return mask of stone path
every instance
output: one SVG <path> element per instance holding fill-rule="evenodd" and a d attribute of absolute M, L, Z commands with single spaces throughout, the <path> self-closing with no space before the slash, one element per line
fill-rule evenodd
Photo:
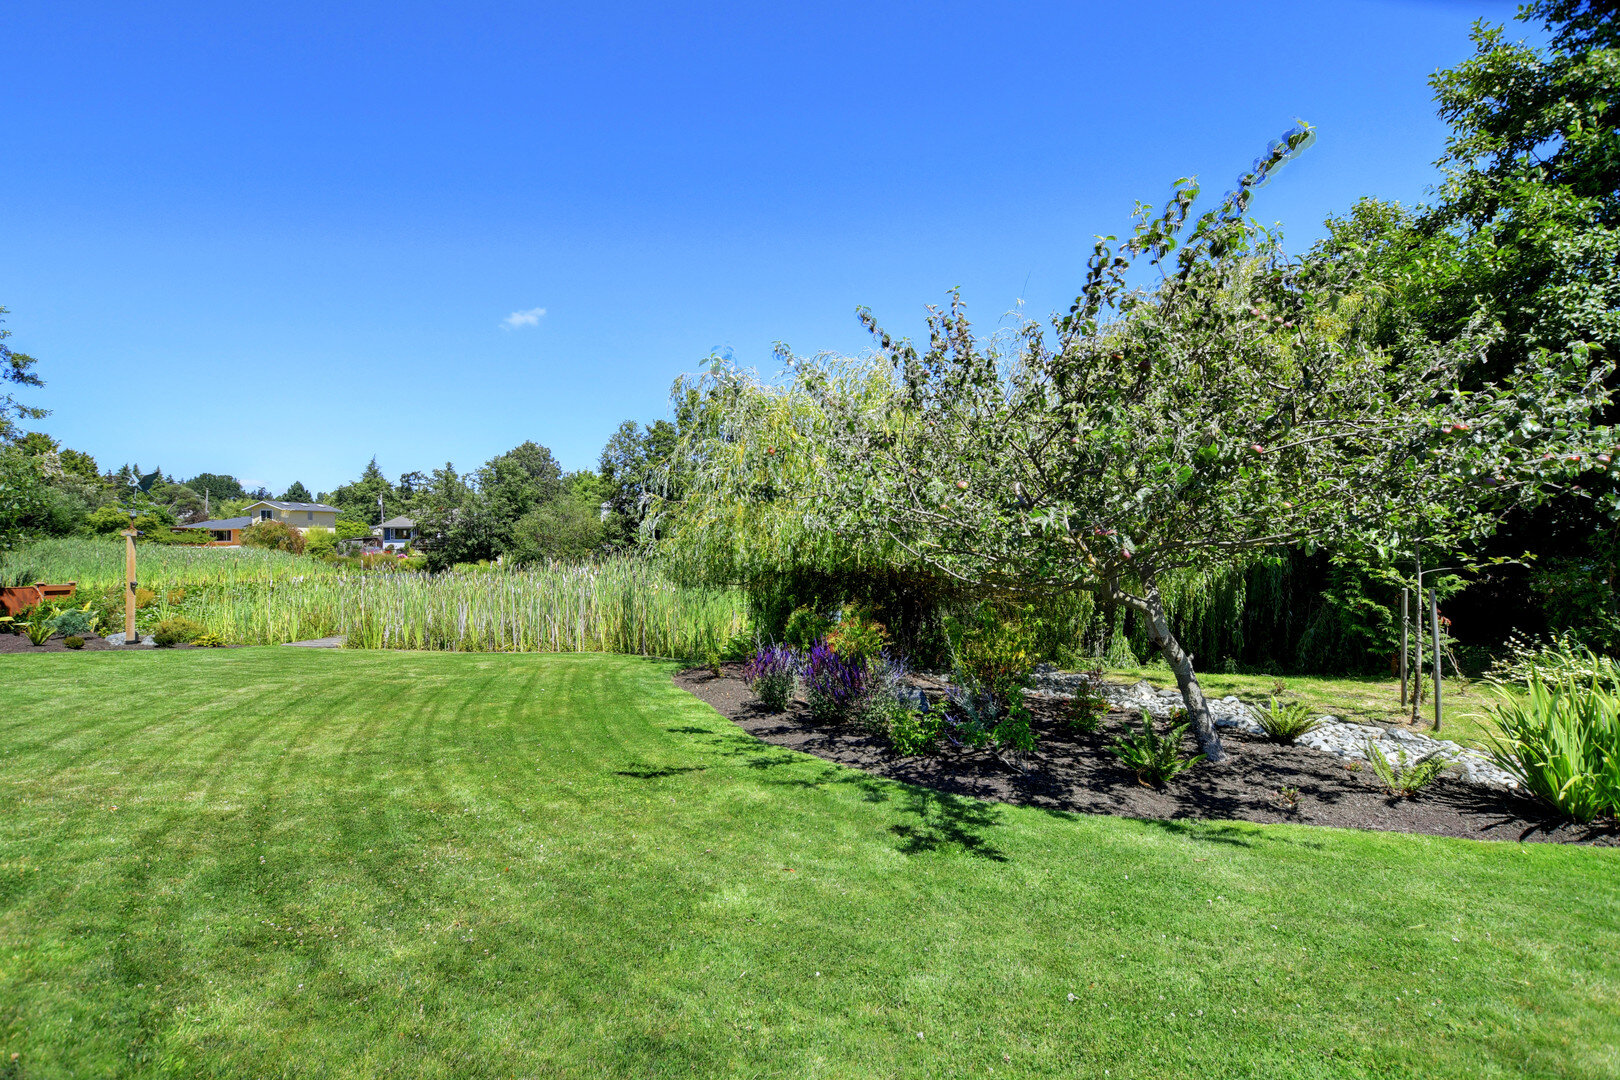
<path fill-rule="evenodd" d="M 344 647 L 346 639 L 342 634 L 318 639 L 287 643 L 283 643 L 285 647 L 323 648 L 328 649 L 335 649 Z"/>

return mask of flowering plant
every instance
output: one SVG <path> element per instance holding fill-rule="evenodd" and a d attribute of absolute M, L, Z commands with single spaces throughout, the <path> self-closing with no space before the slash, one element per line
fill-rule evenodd
<path fill-rule="evenodd" d="M 784 645 L 760 645 L 745 668 L 743 675 L 744 681 L 756 694 L 767 708 L 774 712 L 784 711 L 791 700 L 796 687 L 800 657 L 796 650 Z"/>
<path fill-rule="evenodd" d="M 839 721 L 845 718 L 861 696 L 866 684 L 866 663 L 859 659 L 846 659 L 824 641 L 812 648 L 801 671 L 812 716 L 820 722 Z"/>

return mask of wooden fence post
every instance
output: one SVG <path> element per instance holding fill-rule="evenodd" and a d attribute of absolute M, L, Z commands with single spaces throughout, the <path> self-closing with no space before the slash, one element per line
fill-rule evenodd
<path fill-rule="evenodd" d="M 122 532 L 126 540 L 125 641 L 125 645 L 139 645 L 139 638 L 136 632 L 136 592 L 137 588 L 135 538 L 137 532 L 133 527 Z"/>

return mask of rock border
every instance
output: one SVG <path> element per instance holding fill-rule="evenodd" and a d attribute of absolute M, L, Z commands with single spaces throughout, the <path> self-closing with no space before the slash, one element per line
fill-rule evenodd
<path fill-rule="evenodd" d="M 1397 772 L 1435 755 L 1449 763 L 1442 774 L 1476 785 L 1503 790 L 1518 790 L 1520 782 L 1483 752 L 1407 730 L 1350 722 L 1324 713 L 1315 728 L 1297 741 L 1296 745 L 1347 760 L 1369 761 L 1368 744 L 1374 745 Z M 1156 687 L 1145 679 L 1130 685 L 1105 681 L 1099 690 L 1113 708 L 1133 713 L 1144 712 L 1158 719 L 1168 718 L 1184 706 L 1180 690 Z M 1214 725 L 1249 735 L 1266 737 L 1253 706 L 1232 695 L 1208 701 Z M 1035 674 L 1033 691 L 1053 698 L 1071 699 L 1090 684 L 1087 674 L 1041 669 Z"/>

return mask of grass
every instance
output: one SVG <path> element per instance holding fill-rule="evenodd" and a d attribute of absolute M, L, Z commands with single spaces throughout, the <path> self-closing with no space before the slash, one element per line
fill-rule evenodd
<path fill-rule="evenodd" d="M 1399 679 L 1372 677 L 1283 676 L 1198 673 L 1198 680 L 1207 697 L 1235 695 L 1252 704 L 1265 705 L 1280 681 L 1286 687 L 1278 701 L 1298 700 L 1307 704 L 1317 713 L 1331 715 L 1350 722 L 1403 727 L 1434 736 L 1432 696 L 1426 696 L 1419 708 L 1419 723 L 1411 723 L 1411 704 L 1401 707 Z M 1491 687 L 1479 681 L 1449 677 L 1442 682 L 1442 728 L 1437 737 L 1480 748 L 1493 727 L 1488 708 L 1495 700 Z M 1144 678 L 1160 686 L 1175 687 L 1175 678 L 1167 667 L 1161 664 L 1109 669 L 1109 678 L 1133 681 Z"/>
<path fill-rule="evenodd" d="M 481 1077 L 538 1076 L 943 1077 L 1610 1077 L 1620 1074 L 1620 851 L 1219 822 L 1144 822 L 992 805 L 892 783 L 755 741 L 669 682 L 670 664 L 627 657 L 246 649 L 187 653 L 0 655 L 0 1076 Z"/>

